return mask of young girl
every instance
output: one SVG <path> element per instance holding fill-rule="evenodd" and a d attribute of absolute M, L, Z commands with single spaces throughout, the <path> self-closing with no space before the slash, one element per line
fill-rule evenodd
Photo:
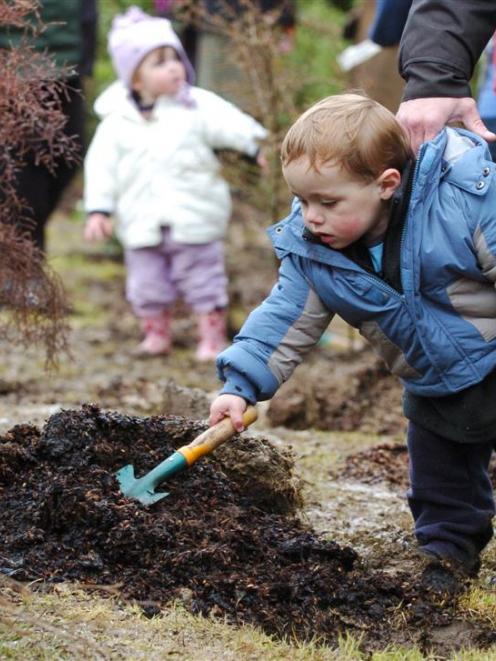
<path fill-rule="evenodd" d="M 85 208 L 88 214 L 84 237 L 90 241 L 104 240 L 113 233 L 112 215 L 116 221 L 116 233 L 124 246 L 127 271 L 126 294 L 134 312 L 141 322 L 144 338 L 138 349 L 145 354 L 167 354 L 171 349 L 170 308 L 178 295 L 191 307 L 198 318 L 199 340 L 196 355 L 200 361 L 213 360 L 226 343 L 225 309 L 228 301 L 222 242 L 231 210 L 229 188 L 219 173 L 220 166 L 213 150 L 223 148 L 236 149 L 264 164 L 257 143 L 267 135 L 265 129 L 253 119 L 213 93 L 192 86 L 194 73 L 181 44 L 167 19 L 151 17 L 135 6 L 114 20 L 109 37 L 109 50 L 119 79 L 96 100 L 95 110 L 102 118 L 85 160 Z"/>

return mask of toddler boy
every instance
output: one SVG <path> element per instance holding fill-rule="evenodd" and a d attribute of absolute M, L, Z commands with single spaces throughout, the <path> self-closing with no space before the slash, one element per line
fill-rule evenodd
<path fill-rule="evenodd" d="M 224 387 L 211 406 L 211 424 L 229 415 L 238 430 L 242 429 L 241 415 L 247 404 L 270 398 L 319 339 L 335 313 L 361 331 L 405 387 L 404 410 L 409 422 L 410 489 L 408 495 L 421 555 L 429 560 L 423 576 L 427 586 L 442 592 L 460 589 L 459 578 L 477 574 L 480 553 L 492 537 L 494 502 L 487 468 L 496 436 L 496 198 L 495 169 L 484 141 L 468 131 L 448 128 L 422 147 L 415 164 L 406 134 L 389 111 L 370 99 L 353 93 L 326 98 L 306 111 L 291 127 L 281 147 L 284 178 L 296 198 L 290 216 L 268 230 L 281 263 L 279 278 L 268 298 L 250 314 L 231 347 L 219 355 L 217 365 Z"/>

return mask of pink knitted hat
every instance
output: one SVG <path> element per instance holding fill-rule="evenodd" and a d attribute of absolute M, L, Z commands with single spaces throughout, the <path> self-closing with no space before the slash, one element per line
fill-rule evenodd
<path fill-rule="evenodd" d="M 119 79 L 130 89 L 134 72 L 144 57 L 154 49 L 163 46 L 171 46 L 176 50 L 185 68 L 187 82 L 193 85 L 195 76 L 193 68 L 178 37 L 172 28 L 171 23 L 168 19 L 150 16 L 137 7 L 132 5 L 125 14 L 116 16 L 113 21 L 108 40 L 108 49 Z"/>

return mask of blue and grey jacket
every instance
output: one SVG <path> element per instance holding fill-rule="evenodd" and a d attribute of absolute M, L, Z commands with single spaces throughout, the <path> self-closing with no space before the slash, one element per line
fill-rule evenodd
<path fill-rule="evenodd" d="M 486 142 L 465 130 L 445 129 L 432 141 L 423 145 L 410 180 L 407 203 L 396 245 L 399 278 L 397 283 L 391 284 L 345 253 L 305 239 L 305 231 L 299 203 L 295 202 L 289 217 L 270 228 L 269 233 L 281 263 L 278 281 L 265 301 L 251 313 L 231 346 L 218 357 L 217 365 L 220 378 L 225 382 L 222 392 L 240 395 L 250 402 L 271 398 L 320 337 L 336 313 L 366 337 L 394 374 L 398 375 L 407 391 L 423 397 L 441 396 L 461 391 L 483 380 L 496 366 L 496 165 L 490 160 Z M 385 249 L 383 261 L 396 258 Z M 399 227 L 390 223 L 388 233 Z"/>

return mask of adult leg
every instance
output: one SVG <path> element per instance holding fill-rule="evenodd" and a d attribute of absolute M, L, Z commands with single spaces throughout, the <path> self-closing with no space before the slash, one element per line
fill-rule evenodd
<path fill-rule="evenodd" d="M 51 190 L 54 177 L 44 165 L 38 165 L 30 158 L 27 163 L 23 166 L 16 179 L 17 194 L 22 204 L 22 220 L 17 223 L 19 230 L 28 236 L 36 246 L 42 250 L 45 248 L 44 229 L 47 221 L 54 207 Z"/>
<path fill-rule="evenodd" d="M 37 164 L 33 156 L 28 157 L 26 164 L 18 174 L 16 184 L 18 196 L 24 203 L 23 213 L 24 219 L 20 225 L 20 229 L 28 234 L 36 245 L 43 250 L 45 246 L 45 225 L 58 204 L 63 193 L 72 179 L 78 167 L 78 161 L 67 162 L 62 154 L 55 162 L 53 172 L 42 165 Z M 61 109 L 67 120 L 64 133 L 76 140 L 77 157 L 81 157 L 82 149 L 84 122 L 84 103 L 80 90 L 80 79 L 76 77 L 67 81 L 67 90 L 60 96 Z"/>

